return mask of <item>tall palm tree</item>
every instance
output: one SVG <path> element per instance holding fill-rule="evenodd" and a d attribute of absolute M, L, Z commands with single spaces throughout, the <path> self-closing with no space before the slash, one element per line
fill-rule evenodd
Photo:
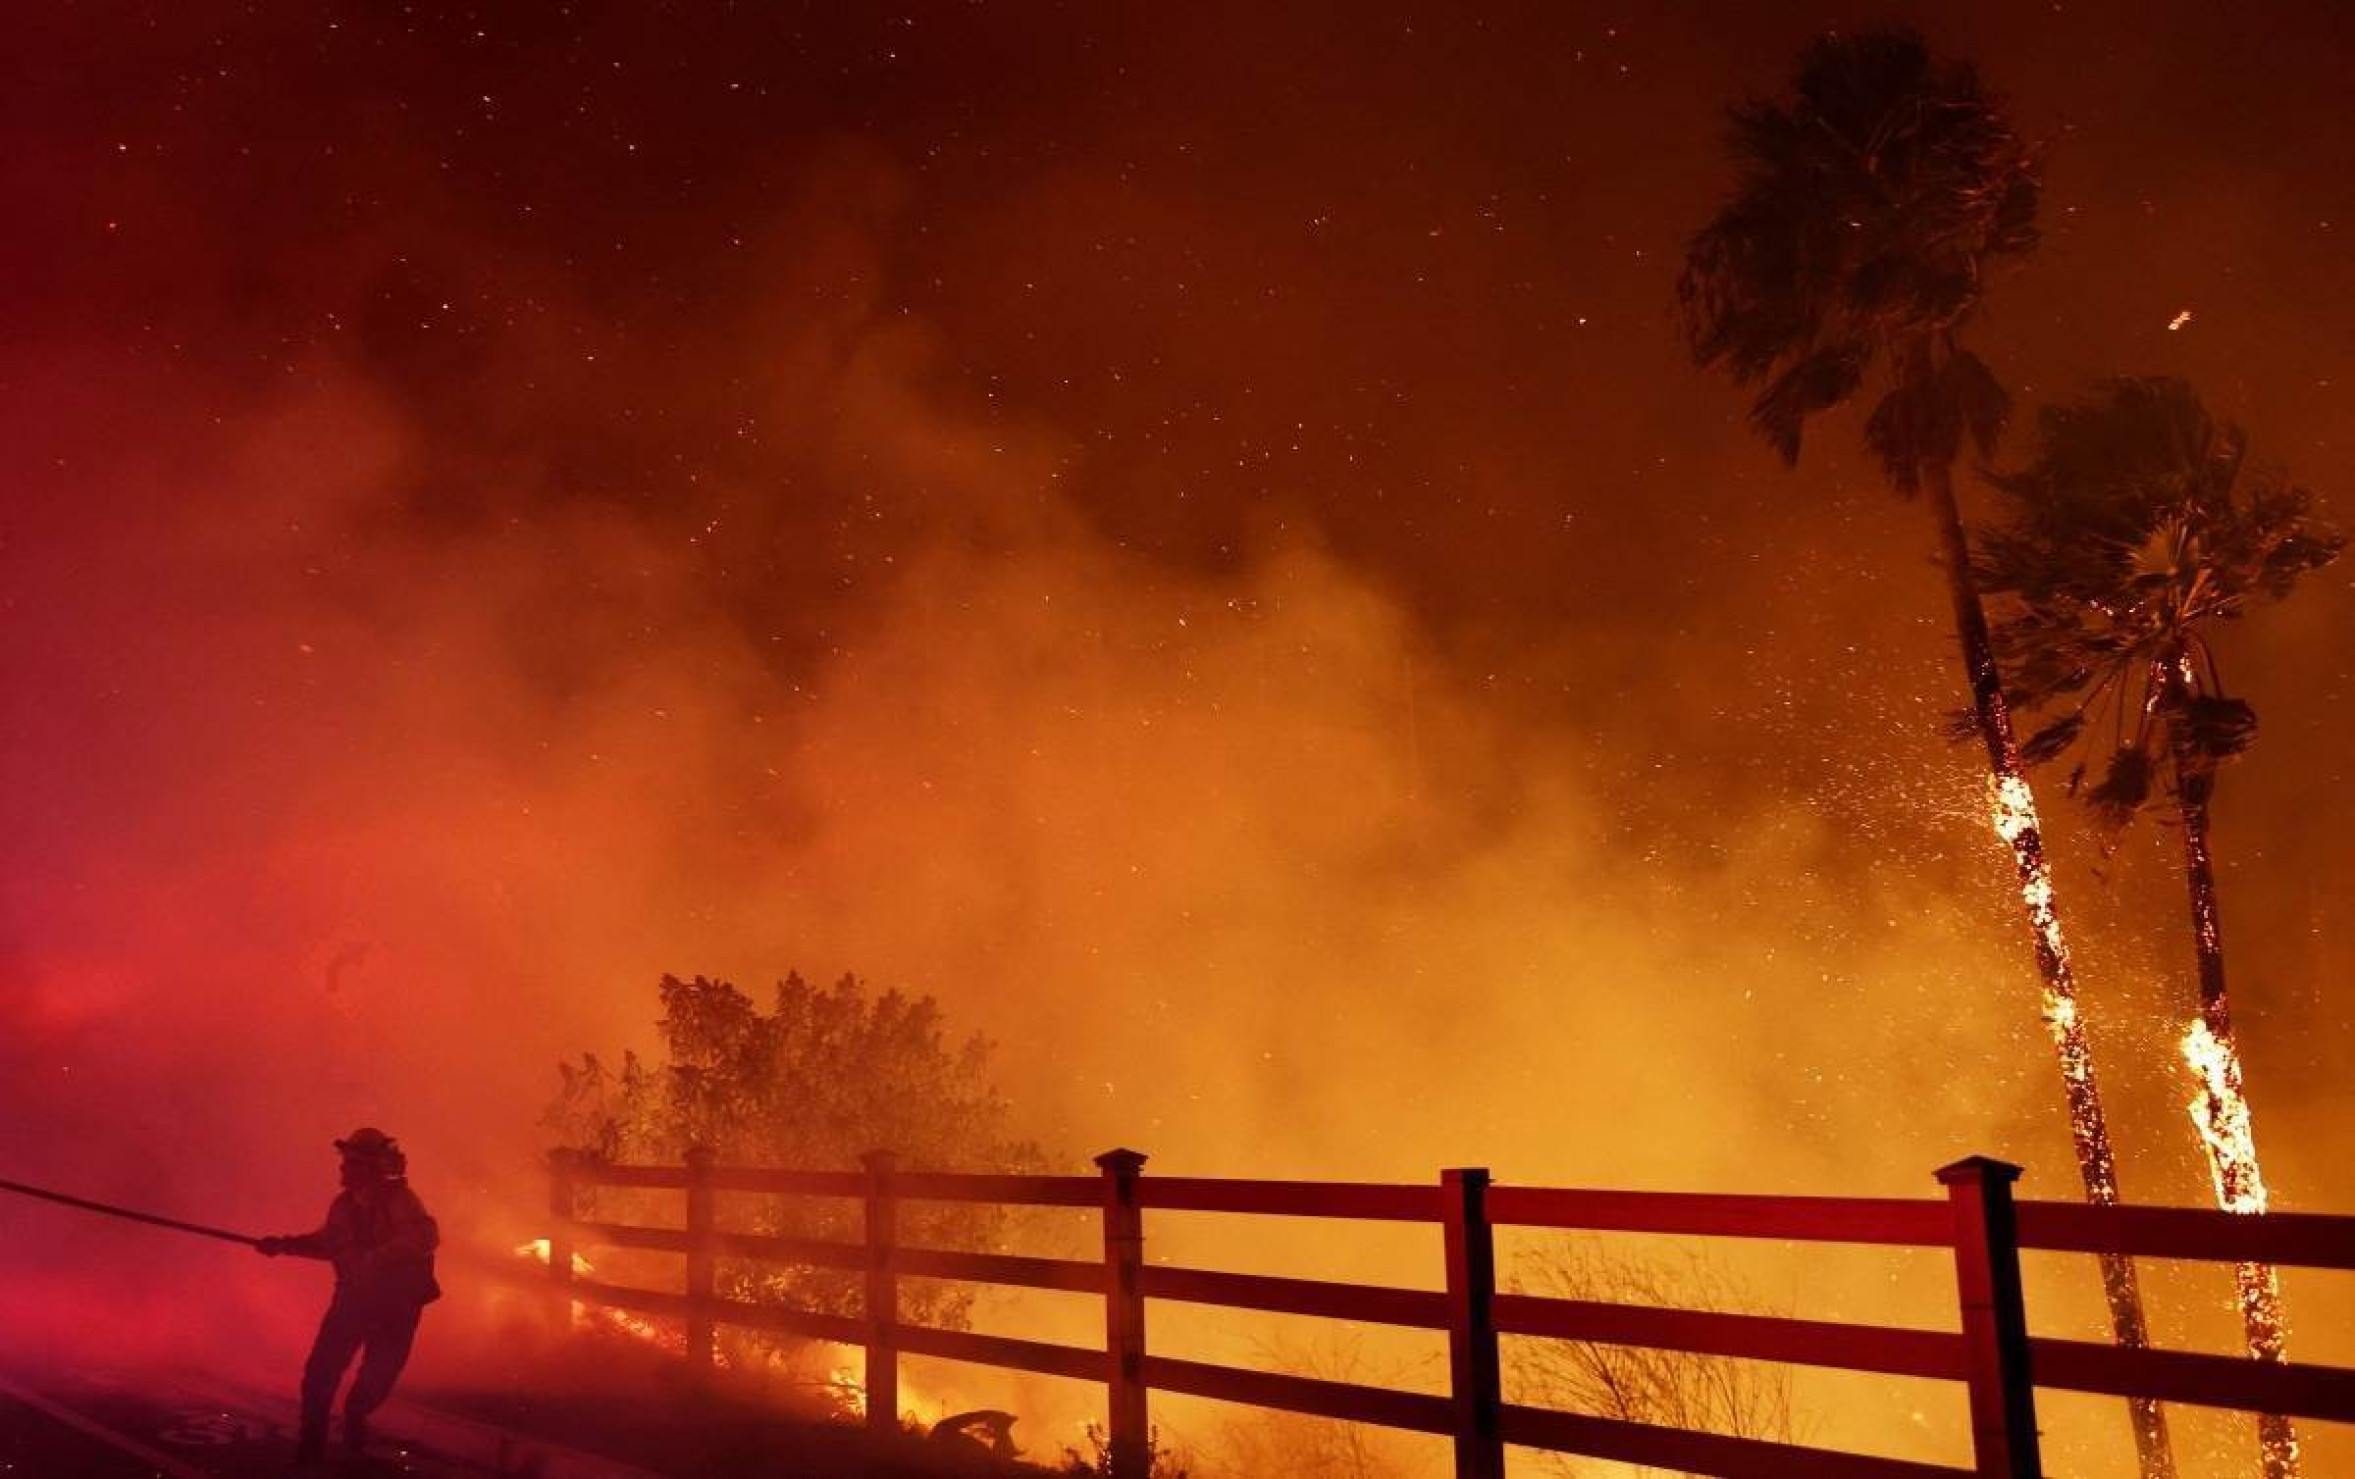
<path fill-rule="evenodd" d="M 1988 267 L 2033 248 L 2039 187 L 2035 156 L 1968 65 L 1935 59 L 1912 33 L 1881 32 L 1821 37 L 1803 55 L 1791 95 L 1734 109 L 1729 142 L 1743 173 L 1731 200 L 1691 242 L 1678 290 L 1688 344 L 1697 361 L 1756 387 L 1751 423 L 1792 464 L 1808 418 L 1869 392 L 1874 398 L 1863 435 L 1898 494 L 1923 498 L 1938 535 L 1963 667 L 1991 778 L 1991 821 L 2010 850 L 2043 988 L 2040 1010 L 2058 1057 L 2072 1139 L 2086 1198 L 2105 1205 L 2119 1199 L 2114 1158 L 2034 803 L 2021 760 L 1953 489 L 1952 467 L 1966 440 L 1988 456 L 2008 413 L 2008 397 L 1986 365 L 1962 346 L 1961 333 L 1980 301 Z M 2121 1256 L 2102 1260 L 2104 1289 L 2117 1342 L 2132 1348 L 2148 1344 L 2135 1267 Z M 2131 1413 L 2143 1479 L 2165 1479 L 2174 1472 L 2162 1408 L 2136 1398 Z"/>
<path fill-rule="evenodd" d="M 1983 591 L 2012 598 L 1994 637 L 2012 700 L 2023 710 L 2057 712 L 2023 747 L 2032 763 L 2074 752 L 2098 755 L 2102 773 L 2086 787 L 2088 760 L 2080 759 L 2069 782 L 2109 825 L 2121 826 L 2151 806 L 2169 808 L 2180 826 L 2197 968 L 2197 1012 L 2182 1043 L 2196 1082 L 2190 1110 L 2207 1156 L 2219 1206 L 2256 1215 L 2268 1205 L 2231 1017 L 2211 849 L 2211 809 L 2218 767 L 2250 746 L 2257 730 L 2254 709 L 2226 689 L 2211 634 L 2258 602 L 2283 599 L 2300 577 L 2335 558 L 2343 540 L 2313 517 L 2311 494 L 2274 472 L 2250 466 L 2244 433 L 2213 421 L 2188 383 L 2175 379 L 2116 379 L 2079 403 L 2042 412 L 2033 460 L 2018 473 L 1990 478 L 2010 502 L 2010 523 L 1980 535 L 1977 572 Z M 2235 1280 L 2249 1349 L 2259 1360 L 2284 1360 L 2285 1334 L 2276 1275 L 2269 1264 L 2241 1264 Z M 2285 1479 L 2299 1471 L 2295 1433 L 2286 1417 L 2259 1419 L 2260 1450 L 2267 1479 Z"/>

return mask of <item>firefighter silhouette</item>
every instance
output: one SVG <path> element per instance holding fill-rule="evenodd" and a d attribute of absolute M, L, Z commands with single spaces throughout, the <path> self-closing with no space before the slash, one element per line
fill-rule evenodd
<path fill-rule="evenodd" d="M 423 1307 L 440 1296 L 433 1270 L 438 1228 L 406 1180 L 406 1159 L 393 1139 L 376 1128 L 362 1128 L 333 1143 L 341 1157 L 341 1188 L 318 1231 L 260 1239 L 256 1246 L 264 1256 L 294 1255 L 332 1262 L 335 1287 L 303 1372 L 297 1462 L 311 1465 L 323 1457 L 327 1426 L 337 1387 L 356 1355 L 361 1363 L 344 1402 L 343 1443 L 354 1454 L 365 1451 L 369 1418 L 387 1399 L 410 1353 Z"/>

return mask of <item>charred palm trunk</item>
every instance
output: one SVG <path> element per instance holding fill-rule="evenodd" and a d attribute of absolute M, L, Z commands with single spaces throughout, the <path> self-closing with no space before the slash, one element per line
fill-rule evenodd
<path fill-rule="evenodd" d="M 2232 1027 L 2209 838 L 2213 770 L 2197 762 L 2179 770 L 2177 794 L 2193 933 L 2198 960 L 2199 1012 L 2182 1045 L 2197 1081 L 2190 1109 L 2208 1160 L 2218 1206 L 2228 1212 L 2257 1216 L 2266 1210 L 2268 1198 L 2254 1142 L 2250 1112 L 2242 1090 L 2242 1068 Z M 2236 1292 L 2250 1354 L 2258 1360 L 2280 1362 L 2286 1360 L 2286 1330 L 2276 1269 L 2267 1263 L 2241 1263 L 2235 1267 Z M 2295 1479 L 2301 1467 L 2293 1423 L 2281 1415 L 2261 1415 L 2257 1423 L 2264 1479 Z"/>
<path fill-rule="evenodd" d="M 1992 824 L 2010 850 L 2042 984 L 2041 1016 L 2056 1050 L 2075 1155 L 2086 1201 L 2101 1206 L 2119 1202 L 2114 1155 L 2055 897 L 2034 799 L 2025 775 L 1984 611 L 1972 575 L 1967 542 L 1947 463 L 1933 460 L 1923 468 L 1924 489 L 1939 529 L 1960 651 L 1989 768 Z M 2103 1255 L 2099 1264 L 2115 1342 L 2128 1349 L 2147 1348 L 2149 1339 L 2135 1265 L 2123 1255 Z M 2164 1408 L 2152 1398 L 2128 1399 L 2141 1479 L 2173 1479 L 2175 1469 Z"/>

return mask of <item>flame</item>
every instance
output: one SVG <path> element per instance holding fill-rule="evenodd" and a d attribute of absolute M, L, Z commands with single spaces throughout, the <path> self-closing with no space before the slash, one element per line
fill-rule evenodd
<path fill-rule="evenodd" d="M 863 1358 L 861 1354 L 846 1347 L 831 1347 L 842 1354 L 842 1361 L 827 1368 L 823 1386 L 847 1417 L 863 1418 L 866 1412 L 867 1396 L 864 1384 Z"/>
<path fill-rule="evenodd" d="M 570 1306 L 575 1330 L 603 1330 L 627 1336 L 673 1354 L 685 1353 L 684 1334 L 631 1312 L 574 1300 Z M 862 1350 L 821 1341 L 827 1356 L 821 1388 L 846 1418 L 862 1418 L 867 1410 Z M 776 1373 L 790 1373 L 797 1364 L 782 1352 L 740 1353 L 714 1348 L 713 1364 L 722 1370 L 761 1367 Z M 946 1396 L 913 1394 L 903 1372 L 900 1384 L 901 1406 L 906 1413 L 916 1416 L 929 1409 L 944 1413 L 950 1410 Z M 515 1255 L 546 1267 L 552 1256 L 552 1242 L 543 1236 L 515 1246 Z M 570 1260 L 576 1277 L 593 1273 L 594 1266 L 576 1251 Z"/>
<path fill-rule="evenodd" d="M 2181 1039 L 2181 1051 L 2195 1078 L 2195 1089 L 2187 1106 L 2207 1156 L 2218 1207 L 2228 1212 L 2251 1216 L 2265 1214 L 2270 1202 L 2254 1142 L 2251 1112 L 2243 1092 L 2243 1073 L 2235 1042 L 2203 1018 L 2194 1021 Z M 2236 1293 L 2251 1354 L 2259 1360 L 2285 1361 L 2287 1331 L 2276 1270 L 2267 1263 L 2240 1263 L 2235 1266 Z M 2278 1417 L 2260 1418 L 2260 1446 L 2267 1479 L 2297 1474 L 2301 1461 L 2293 1427 Z"/>
<path fill-rule="evenodd" d="M 621 1334 L 667 1350 L 684 1350 L 683 1337 L 675 1335 L 653 1321 L 626 1311 L 575 1300 L 570 1303 L 574 1329 L 602 1329 Z M 552 1242 L 544 1236 L 521 1244 L 514 1249 L 515 1254 L 546 1267 L 552 1259 Z M 571 1268 L 576 1277 L 594 1272 L 594 1266 L 576 1251 L 570 1256 Z"/>
<path fill-rule="evenodd" d="M 2022 861 L 2021 891 L 2041 946 L 2062 962 L 2065 971 L 2068 959 L 2067 946 L 2059 924 L 2050 872 L 2039 854 L 2033 866 L 2024 860 L 2033 838 L 2040 837 L 2040 820 L 2031 790 L 2023 775 L 2001 775 L 1990 781 L 1992 823 L 1997 833 Z M 2069 1028 L 2077 1023 L 2073 995 L 2065 993 L 2048 1002 L 2048 1023 L 2060 1012 Z"/>
<path fill-rule="evenodd" d="M 2242 1090 L 2242 1070 L 2234 1044 L 2218 1035 L 2204 1019 L 2195 1021 L 2182 1037 L 2181 1050 L 2198 1083 L 2188 1107 L 2207 1154 L 2218 1206 L 2229 1212 L 2255 1215 L 2268 1210 L 2268 1193 L 2261 1174 L 2254 1142 L 2250 1111 Z"/>
<path fill-rule="evenodd" d="M 518 1245 L 515 1251 L 518 1256 L 528 1258 L 545 1266 L 552 1260 L 552 1244 L 550 1239 L 543 1237 Z M 577 1252 L 571 1255 L 572 1272 L 577 1276 L 594 1272 L 593 1266 Z"/>
<path fill-rule="evenodd" d="M 859 1347 L 823 1342 L 827 1363 L 821 1387 L 846 1417 L 863 1418 L 867 1411 L 864 1353 Z M 988 1405 L 1003 1398 L 985 1398 L 977 1393 L 919 1388 L 910 1382 L 903 1361 L 898 1383 L 900 1415 L 928 1426 L 931 1421 L 966 1408 Z"/>
<path fill-rule="evenodd" d="M 2076 998 L 2072 964 L 2057 910 L 2049 863 L 2043 851 L 2040 821 L 2032 790 L 2023 774 L 1998 772 L 1989 782 L 1990 823 L 2012 853 L 2022 899 L 2032 928 L 2042 981 L 2040 1013 L 2056 1051 L 2073 1142 L 2087 1201 L 2096 1205 L 2116 1205 L 2120 1199 L 2116 1169 L 2095 1077 L 2091 1047 Z M 2149 1339 L 2133 1262 L 2125 1257 L 2107 1254 L 2098 1261 L 2104 1293 L 2119 1344 L 2127 1348 L 2146 1348 Z M 2162 1407 L 2155 1399 L 2129 1398 L 2130 1417 L 2146 1472 L 2151 1472 L 2155 1455 L 2163 1472 L 2169 1447 Z"/>
<path fill-rule="evenodd" d="M 2119 1198 L 2092 1088 L 2091 1055 L 2075 993 L 2068 949 L 2058 916 L 2051 874 L 2040 845 L 2040 822 L 2032 791 L 2023 775 L 1994 776 L 1989 790 L 1992 827 L 2012 851 L 2019 874 L 2021 893 L 2040 954 L 2054 965 L 2045 974 L 2039 1012 L 2059 1054 L 2073 1130 L 2081 1147 L 2091 1145 L 2097 1153 L 2087 1158 L 2088 1194 L 2096 1202 L 2113 1203 Z"/>

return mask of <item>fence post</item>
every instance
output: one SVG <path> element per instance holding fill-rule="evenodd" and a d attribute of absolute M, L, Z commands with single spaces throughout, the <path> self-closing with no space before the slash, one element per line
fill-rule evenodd
<path fill-rule="evenodd" d="M 686 1151 L 686 1263 L 685 1294 L 688 1303 L 686 1353 L 691 1373 L 707 1375 L 714 1367 L 714 1198 L 713 1173 L 715 1154 L 709 1147 L 696 1145 Z"/>
<path fill-rule="evenodd" d="M 1940 1169 L 1935 1175 L 1947 1188 L 1953 1216 L 1954 1249 L 1976 1470 L 1983 1479 L 2037 1479 L 2042 1474 L 2012 1187 L 2022 1171 L 2017 1166 L 1984 1157 L 1970 1157 Z"/>
<path fill-rule="evenodd" d="M 889 1150 L 874 1150 L 861 1157 L 868 1177 L 864 1204 L 866 1251 L 864 1310 L 866 1321 L 864 1388 L 867 1428 L 878 1435 L 898 1432 L 899 1413 L 896 1330 L 898 1315 L 896 1272 L 896 1195 L 893 1184 L 897 1156 Z"/>
<path fill-rule="evenodd" d="M 548 1247 L 548 1270 L 552 1293 L 551 1304 L 559 1332 L 570 1331 L 572 1309 L 573 1260 L 575 1243 L 573 1225 L 577 1212 L 575 1185 L 576 1152 L 560 1147 L 548 1152 L 550 1183 Z"/>
<path fill-rule="evenodd" d="M 1495 1270 L 1493 1236 L 1485 1205 L 1490 1174 L 1484 1167 L 1442 1171 L 1444 1241 L 1452 1399 L 1455 1405 L 1454 1466 L 1455 1479 L 1503 1479 L 1504 1465 L 1500 1430 L 1501 1382 L 1498 1337 L 1494 1319 Z"/>
<path fill-rule="evenodd" d="M 1108 1451 L 1111 1479 L 1148 1479 L 1151 1456 L 1148 1395 L 1142 1369 L 1145 1347 L 1145 1311 L 1139 1277 L 1143 1259 L 1142 1219 L 1136 1183 L 1147 1156 L 1133 1150 L 1115 1149 L 1094 1158 L 1104 1177 L 1103 1230 L 1105 1250 L 1108 1413 Z"/>

